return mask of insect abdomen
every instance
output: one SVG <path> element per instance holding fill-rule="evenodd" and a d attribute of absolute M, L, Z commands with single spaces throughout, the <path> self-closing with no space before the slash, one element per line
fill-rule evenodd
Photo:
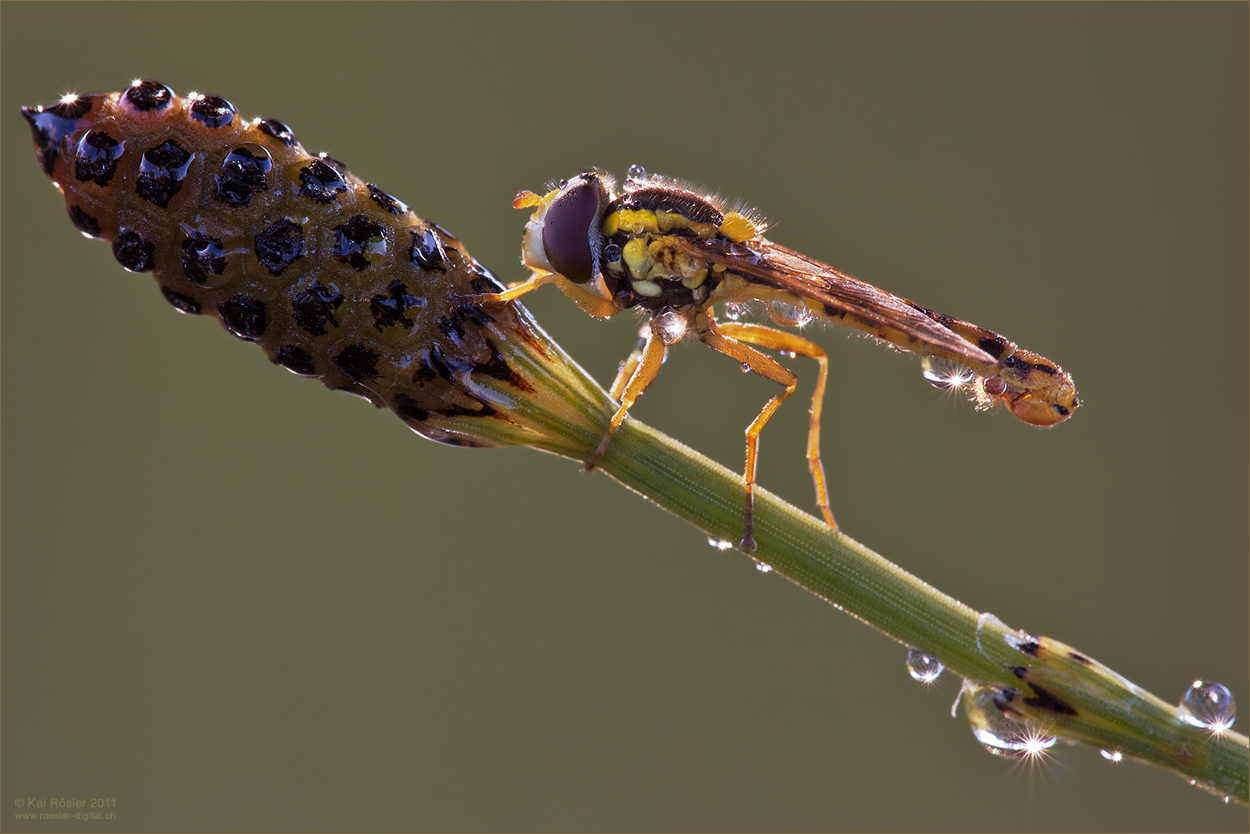
<path fill-rule="evenodd" d="M 462 303 L 465 294 L 496 291 L 501 287 L 446 231 L 417 217 L 399 200 L 358 178 L 331 157 L 308 155 L 287 126 L 274 120 L 244 121 L 225 98 L 193 95 L 183 99 L 158 82 L 144 80 L 117 94 L 82 95 L 45 108 L 24 108 L 44 170 L 64 194 L 71 221 L 84 235 L 111 242 L 116 259 L 129 271 L 153 273 L 166 299 L 182 313 L 215 315 L 237 337 L 258 343 L 276 364 L 392 408 L 415 429 L 443 442 L 481 446 L 484 441 L 431 428 L 428 422 L 440 415 L 490 415 L 490 407 L 467 393 L 457 375 L 470 368 L 490 368 L 498 357 L 476 327 L 483 313 Z"/>

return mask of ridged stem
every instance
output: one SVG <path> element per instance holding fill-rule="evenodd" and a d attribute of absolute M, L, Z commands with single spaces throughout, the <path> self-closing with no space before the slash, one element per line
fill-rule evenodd
<path fill-rule="evenodd" d="M 1176 707 L 1140 689 L 1105 667 L 1059 642 L 1014 631 L 993 616 L 979 613 L 921 581 L 859 543 L 758 487 L 755 500 L 755 534 L 759 547 L 752 557 L 819 597 L 903 643 L 927 653 L 969 682 L 995 686 L 1016 693 L 1010 700 L 1011 712 L 1060 739 L 1086 743 L 1174 771 L 1198 786 L 1244 805 L 1250 803 L 1250 750 L 1246 736 L 1229 731 L 1218 735 L 1184 722 Z M 719 540 L 736 542 L 743 532 L 742 477 L 661 433 L 632 419 L 625 422 L 598 465 L 606 474 Z"/>

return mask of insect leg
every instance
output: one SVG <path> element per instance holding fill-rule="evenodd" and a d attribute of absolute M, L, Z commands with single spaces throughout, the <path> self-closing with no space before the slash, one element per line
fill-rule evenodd
<path fill-rule="evenodd" d="M 739 547 L 745 551 L 752 552 L 757 548 L 753 533 L 753 496 L 757 463 L 759 434 L 774 412 L 797 388 L 797 376 L 776 361 L 740 340 L 721 331 L 709 319 L 707 329 L 699 329 L 698 336 L 703 343 L 739 362 L 746 368 L 766 378 L 785 386 L 785 390 L 772 397 L 764 406 L 746 430 L 746 459 L 744 475 L 745 493 L 744 534 Z M 766 331 L 770 328 L 755 326 L 760 330 Z M 728 331 L 728 325 L 723 325 L 724 330 Z"/>
<path fill-rule="evenodd" d="M 652 318 L 640 355 L 637 349 L 627 361 L 613 386 L 613 397 L 619 399 L 621 405 L 611 419 L 608 430 L 595 452 L 584 463 L 587 472 L 593 470 L 606 449 L 613 435 L 619 428 L 631 407 L 658 374 L 666 353 L 666 345 L 660 333 L 656 320 Z M 617 389 L 625 375 L 625 370 L 632 367 L 632 371 L 624 388 L 618 395 Z"/>
<path fill-rule="evenodd" d="M 625 389 L 627 383 L 633 376 L 642 360 L 647 343 L 650 338 L 650 328 L 648 326 L 641 329 L 637 344 L 634 350 L 620 366 L 609 393 L 612 399 L 619 401 Z"/>
<path fill-rule="evenodd" d="M 723 323 L 718 327 L 728 337 L 764 348 L 785 351 L 810 357 L 818 363 L 818 375 L 811 402 L 807 456 L 809 467 L 814 483 L 819 508 L 827 523 L 836 530 L 838 525 L 831 511 L 825 475 L 820 453 L 820 427 L 823 399 L 827 385 L 828 369 L 827 353 L 823 348 L 795 334 L 755 324 L 745 323 Z"/>
<path fill-rule="evenodd" d="M 558 276 L 552 273 L 535 273 L 530 279 L 510 286 L 506 291 L 499 293 L 486 293 L 469 297 L 470 302 L 477 305 L 490 304 L 501 304 L 509 302 L 543 285 L 555 282 Z"/>
<path fill-rule="evenodd" d="M 470 302 L 478 305 L 507 303 L 546 284 L 555 283 L 562 292 L 590 315 L 601 318 L 609 318 L 621 310 L 609 299 L 567 279 L 563 276 L 555 273 L 539 272 L 526 281 L 511 286 L 503 292 L 481 294 L 469 297 Z"/>

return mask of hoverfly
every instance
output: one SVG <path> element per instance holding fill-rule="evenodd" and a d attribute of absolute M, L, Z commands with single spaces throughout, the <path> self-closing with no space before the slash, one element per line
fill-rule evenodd
<path fill-rule="evenodd" d="M 760 222 L 685 183 L 648 174 L 634 165 L 618 194 L 611 176 L 594 168 L 559 183 L 544 196 L 523 190 L 512 206 L 533 211 L 524 233 L 523 262 L 535 274 L 504 292 L 477 296 L 478 303 L 508 302 L 544 284 L 554 283 L 590 315 L 607 318 L 637 307 L 652 315 L 637 350 L 623 363 L 610 392 L 620 404 L 598 449 L 584 464 L 592 470 L 636 400 L 657 375 L 668 348 L 689 333 L 754 372 L 783 386 L 746 429 L 744 550 L 755 550 L 752 509 L 760 431 L 779 406 L 796 390 L 797 376 L 759 348 L 810 357 L 818 363 L 818 376 L 812 401 L 806 454 L 821 514 L 835 530 L 819 448 L 820 416 L 828 369 L 826 350 L 797 334 L 754 323 L 715 320 L 713 306 L 765 302 L 775 323 L 798 326 L 814 319 L 847 325 L 926 359 L 956 363 L 959 375 L 942 376 L 926 367 L 926 377 L 949 386 L 968 387 L 982 407 L 1001 401 L 1016 417 L 1034 426 L 1049 427 L 1066 420 L 1079 405 L 1071 376 L 1050 360 L 1027 351 L 994 332 L 922 307 L 767 239 Z"/>

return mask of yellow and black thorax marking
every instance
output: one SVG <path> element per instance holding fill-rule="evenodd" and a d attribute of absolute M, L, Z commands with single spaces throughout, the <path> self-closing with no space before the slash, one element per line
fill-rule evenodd
<path fill-rule="evenodd" d="M 604 238 L 602 257 L 604 281 L 614 303 L 621 309 L 639 307 L 651 311 L 705 307 L 716 301 L 716 290 L 726 278 L 726 268 L 702 258 L 691 247 L 681 245 L 686 241 L 718 241 L 726 245 L 751 238 L 759 234 L 755 224 L 737 212 L 726 212 L 703 196 L 670 184 L 641 186 L 625 192 L 609 204 L 604 214 L 601 230 Z"/>

